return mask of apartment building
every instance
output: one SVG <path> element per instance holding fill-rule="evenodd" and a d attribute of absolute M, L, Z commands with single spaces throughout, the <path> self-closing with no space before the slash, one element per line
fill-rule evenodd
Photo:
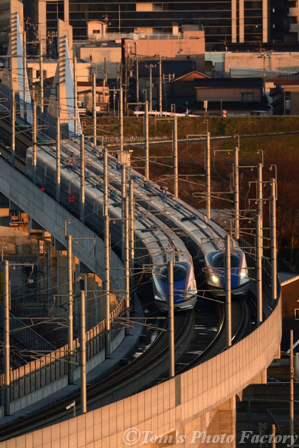
<path fill-rule="evenodd" d="M 133 1 L 121 0 L 114 2 L 106 0 L 46 0 L 24 0 L 25 9 L 34 7 L 34 1 L 38 12 L 38 22 L 40 35 L 44 38 L 56 32 L 58 17 L 73 26 L 74 40 L 87 39 L 87 22 L 94 20 L 107 22 L 109 33 L 129 33 L 133 32 L 164 33 L 171 33 L 174 23 L 180 25 L 188 23 L 199 24 L 204 27 L 207 49 L 220 49 L 231 43 L 247 43 L 251 44 L 271 42 L 298 42 L 298 26 L 299 8 L 295 1 L 267 0 L 220 0 L 216 1 L 196 0 L 190 0 L 186 2 L 175 0 L 151 1 L 137 0 Z"/>

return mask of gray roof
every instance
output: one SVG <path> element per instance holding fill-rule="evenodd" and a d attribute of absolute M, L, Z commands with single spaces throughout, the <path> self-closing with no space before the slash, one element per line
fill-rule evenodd
<path fill-rule="evenodd" d="M 299 280 L 299 274 L 286 272 L 279 272 L 278 274 L 279 280 L 282 286 L 289 283 Z"/>

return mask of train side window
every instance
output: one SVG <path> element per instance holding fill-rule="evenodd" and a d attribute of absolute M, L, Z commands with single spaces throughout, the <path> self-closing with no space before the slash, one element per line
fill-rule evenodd
<path fill-rule="evenodd" d="M 294 310 L 295 320 L 299 320 L 299 308 L 295 309 Z"/>

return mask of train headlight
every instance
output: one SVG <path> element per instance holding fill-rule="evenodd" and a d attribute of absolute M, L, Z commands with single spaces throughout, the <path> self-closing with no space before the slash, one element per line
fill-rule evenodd
<path fill-rule="evenodd" d="M 244 283 L 248 282 L 248 269 L 246 268 L 242 268 L 240 272 L 240 284 L 244 284 Z"/>
<path fill-rule="evenodd" d="M 209 279 L 209 283 L 214 286 L 217 287 L 221 287 L 221 282 L 219 277 L 214 273 L 210 273 Z"/>

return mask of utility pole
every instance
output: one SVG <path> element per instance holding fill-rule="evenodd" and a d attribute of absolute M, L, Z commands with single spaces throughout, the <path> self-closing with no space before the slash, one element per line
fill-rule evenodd
<path fill-rule="evenodd" d="M 69 353 L 68 362 L 68 384 L 73 384 L 73 369 L 71 361 L 73 352 L 73 282 L 72 259 L 72 235 L 67 235 L 67 259 L 68 281 L 68 297 L 69 301 L 68 326 L 68 355 Z"/>
<path fill-rule="evenodd" d="M 59 204 L 60 202 L 60 197 L 61 177 L 61 137 L 60 120 L 60 116 L 58 116 L 57 119 L 57 127 L 56 132 L 57 130 L 56 137 L 56 200 Z"/>
<path fill-rule="evenodd" d="M 159 53 L 159 110 L 161 114 L 163 106 L 162 104 L 163 92 L 162 73 L 162 62 L 161 53 Z"/>
<path fill-rule="evenodd" d="M 4 323 L 4 362 L 5 384 L 5 401 L 4 412 L 6 416 L 10 415 L 10 318 L 9 314 L 10 304 L 10 298 L 9 275 L 9 262 L 4 260 Z"/>
<path fill-rule="evenodd" d="M 153 108 L 152 103 L 152 90 L 153 86 L 152 79 L 152 69 L 156 67 L 156 65 L 151 64 L 148 66 L 144 66 L 147 68 L 149 68 L 149 109 L 151 112 Z"/>
<path fill-rule="evenodd" d="M 271 292 L 272 304 L 276 303 L 277 297 L 277 248 L 276 225 L 276 180 L 271 178 L 270 183 L 271 188 L 270 207 L 270 228 L 271 250 L 271 270 L 272 288 Z"/>
<path fill-rule="evenodd" d="M 136 55 L 136 100 L 138 104 L 139 101 L 139 62 L 137 54 Z"/>
<path fill-rule="evenodd" d="M 232 331 L 231 308 L 231 239 L 230 235 L 226 235 L 225 240 L 226 246 L 225 269 L 226 291 L 226 315 L 227 337 L 227 347 L 231 347 L 232 343 Z"/>
<path fill-rule="evenodd" d="M 239 200 L 239 147 L 235 147 L 234 150 L 234 195 L 235 217 L 235 239 L 239 241 L 240 235 L 240 221 Z"/>
<path fill-rule="evenodd" d="M 85 218 L 85 148 L 84 135 L 82 132 L 81 136 L 80 153 L 80 168 L 81 166 L 80 175 L 80 186 L 81 184 L 80 193 L 80 219 L 84 224 Z"/>
<path fill-rule="evenodd" d="M 104 69 L 103 86 L 103 100 L 105 111 L 106 109 L 106 94 L 107 76 L 107 70 L 106 57 L 104 57 Z M 108 100 L 107 111 L 108 113 L 109 111 L 109 106 L 108 108 L 109 102 Z"/>
<path fill-rule="evenodd" d="M 256 275 L 257 293 L 257 326 L 261 325 L 263 318 L 263 308 L 262 285 L 262 236 L 261 223 L 262 221 L 259 213 L 256 217 L 256 259 L 257 271 Z"/>
<path fill-rule="evenodd" d="M 172 378 L 175 376 L 175 353 L 174 330 L 174 296 L 173 265 L 173 261 L 169 261 L 168 264 L 168 304 L 169 326 L 169 348 L 170 352 L 169 357 L 170 362 L 169 367 L 169 377 Z"/>
<path fill-rule="evenodd" d="M 92 94 L 93 102 L 92 100 L 93 108 L 93 145 L 96 146 L 97 144 L 97 122 L 96 103 L 96 74 L 93 74 L 92 83 Z"/>
<path fill-rule="evenodd" d="M 37 117 L 36 102 L 34 98 L 33 103 L 33 124 L 32 137 L 33 157 L 32 161 L 33 167 L 33 183 L 36 184 L 36 175 L 37 155 Z"/>

